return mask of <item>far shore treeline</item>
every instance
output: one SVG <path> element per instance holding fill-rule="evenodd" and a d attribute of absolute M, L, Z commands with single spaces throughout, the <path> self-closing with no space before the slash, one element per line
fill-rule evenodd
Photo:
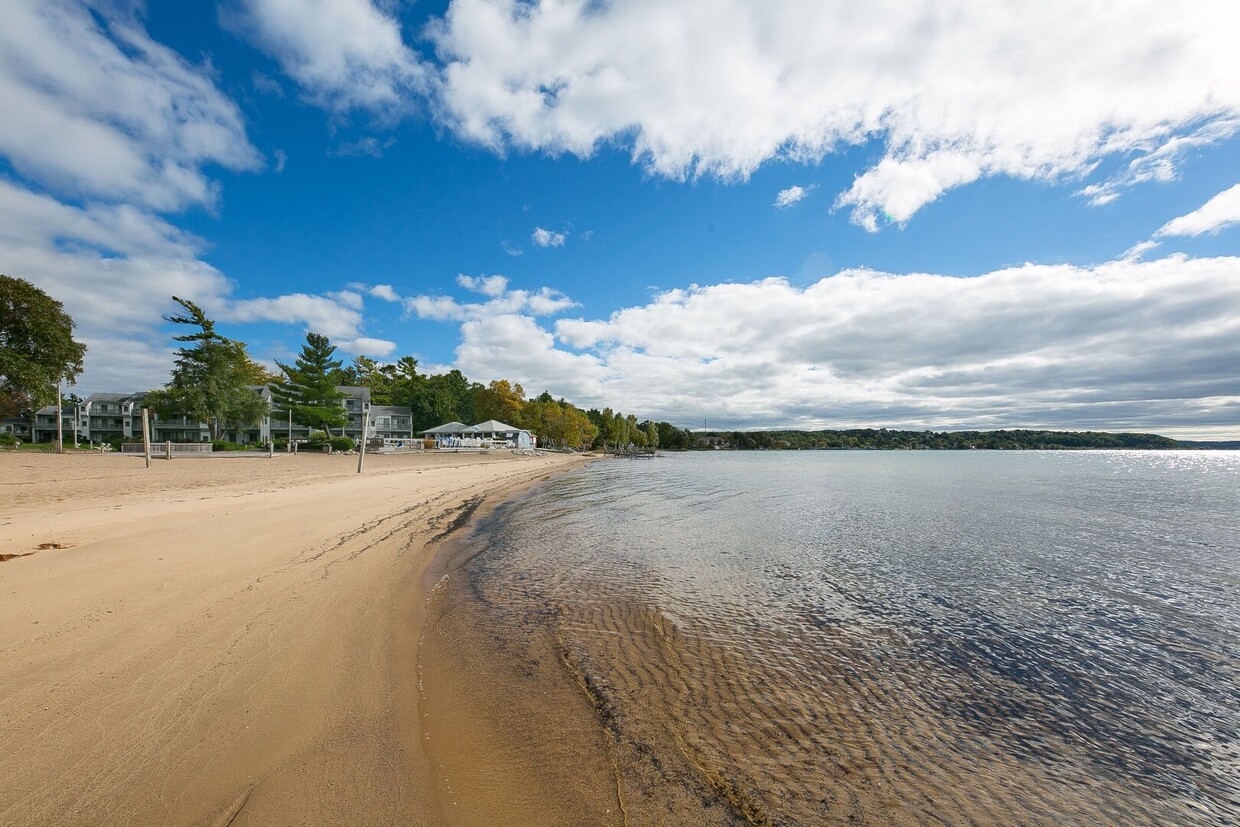
<path fill-rule="evenodd" d="M 694 435 L 706 444 L 700 447 L 740 450 L 807 450 L 840 449 L 917 450 L 1049 450 L 1084 449 L 1173 449 L 1191 447 L 1240 447 L 1227 444 L 1187 443 L 1154 434 L 1033 430 L 960 431 L 952 432 L 915 431 L 865 428 L 861 429 L 805 431 L 787 430 L 715 432 Z"/>

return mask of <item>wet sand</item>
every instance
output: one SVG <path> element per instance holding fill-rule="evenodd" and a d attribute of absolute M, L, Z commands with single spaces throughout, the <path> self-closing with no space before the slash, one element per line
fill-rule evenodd
<path fill-rule="evenodd" d="M 416 652 L 426 613 L 425 581 L 437 538 L 462 521 L 476 504 L 569 467 L 579 458 L 458 455 L 370 456 L 364 475 L 356 475 L 356 457 L 323 456 L 190 458 L 155 462 L 149 471 L 140 459 L 113 455 L 0 454 L 0 556 L 17 555 L 0 563 L 0 824 L 131 825 L 440 824 L 446 799 L 424 747 Z M 467 723 L 461 725 L 460 755 L 480 748 Z"/>

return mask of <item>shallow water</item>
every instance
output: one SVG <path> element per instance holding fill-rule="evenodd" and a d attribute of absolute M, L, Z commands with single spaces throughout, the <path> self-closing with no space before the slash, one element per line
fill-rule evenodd
<path fill-rule="evenodd" d="M 551 482 L 482 519 L 457 570 L 441 585 L 432 640 L 475 702 L 469 714 L 486 719 L 495 747 L 444 769 L 447 804 L 463 811 L 490 795 L 482 821 L 512 801 L 540 823 L 719 824 L 1235 824 L 1240 813 L 1240 452 L 808 452 L 699 454 L 599 463 Z M 486 763 L 506 766 L 507 781 L 467 776 Z"/>

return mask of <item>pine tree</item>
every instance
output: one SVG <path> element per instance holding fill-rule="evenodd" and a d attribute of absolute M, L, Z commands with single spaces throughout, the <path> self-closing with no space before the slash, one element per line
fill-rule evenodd
<path fill-rule="evenodd" d="M 248 428 L 259 423 L 267 412 L 267 405 L 252 386 L 265 375 L 264 369 L 249 358 L 244 343 L 226 338 L 216 332 L 214 324 L 196 304 L 191 301 L 174 296 L 174 300 L 184 308 L 187 314 L 164 317 L 169 322 L 198 328 L 197 332 L 174 336 L 174 340 L 188 345 L 179 349 L 169 384 L 163 389 L 149 393 L 145 402 L 165 416 L 186 416 L 208 423 L 211 439 L 220 439 L 225 428 Z"/>
<path fill-rule="evenodd" d="M 326 336 L 309 331 L 301 351 L 291 366 L 276 362 L 284 376 L 271 387 L 276 416 L 284 415 L 291 410 L 293 422 L 308 427 L 321 427 L 330 437 L 332 428 L 342 428 L 348 421 L 348 413 L 340 402 L 346 395 L 336 389 L 333 373 L 341 368 L 342 361 L 332 357 L 336 349 Z"/>

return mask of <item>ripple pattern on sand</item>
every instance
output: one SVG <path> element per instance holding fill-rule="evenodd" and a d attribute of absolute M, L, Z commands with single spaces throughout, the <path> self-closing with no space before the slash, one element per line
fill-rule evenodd
<path fill-rule="evenodd" d="M 649 463 L 605 463 L 565 477 L 494 513 L 473 539 L 481 550 L 459 574 L 473 602 L 456 620 L 488 628 L 490 637 L 531 660 L 552 654 L 594 709 L 607 741 L 625 821 L 632 824 L 1230 824 L 1240 822 L 1240 455 L 1217 453 L 833 453 L 684 455 Z M 530 715 L 529 698 L 513 697 L 504 714 Z"/>

